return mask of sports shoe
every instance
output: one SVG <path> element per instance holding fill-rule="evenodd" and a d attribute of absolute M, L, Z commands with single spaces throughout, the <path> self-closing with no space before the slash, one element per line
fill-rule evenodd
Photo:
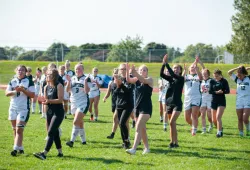
<path fill-rule="evenodd" d="M 211 132 L 213 128 L 214 127 L 210 126 L 209 125 L 208 132 Z"/>
<path fill-rule="evenodd" d="M 45 120 L 45 116 L 41 116 L 40 118 L 42 119 L 43 117 Z"/>
<path fill-rule="evenodd" d="M 46 157 L 43 152 L 39 152 L 37 153 L 33 153 L 34 156 L 42 160 L 45 160 L 46 158 Z"/>
<path fill-rule="evenodd" d="M 201 133 L 202 135 L 206 134 L 206 131 L 204 131 Z"/>
<path fill-rule="evenodd" d="M 250 136 L 250 130 L 247 130 L 246 135 L 246 136 Z"/>
<path fill-rule="evenodd" d="M 70 147 L 73 147 L 74 142 L 70 141 L 69 141 L 65 143 L 67 144 L 66 145 Z"/>
<path fill-rule="evenodd" d="M 15 150 L 11 151 L 11 155 L 14 156 L 18 155 L 17 154 L 17 152 L 18 151 Z"/>
<path fill-rule="evenodd" d="M 58 153 L 57 157 L 63 157 L 63 153 Z"/>
<path fill-rule="evenodd" d="M 66 114 L 64 118 L 67 119 L 67 118 Z"/>
<path fill-rule="evenodd" d="M 19 154 L 24 154 L 24 150 L 19 150 Z"/>
<path fill-rule="evenodd" d="M 85 140 L 84 142 L 81 143 L 84 145 L 86 145 L 87 144 Z"/>
<path fill-rule="evenodd" d="M 165 126 L 163 129 L 166 133 L 167 129 Z"/>
<path fill-rule="evenodd" d="M 170 148 L 174 148 L 176 146 L 172 143 L 170 143 L 168 147 Z"/>
<path fill-rule="evenodd" d="M 192 135 L 193 136 L 197 135 L 196 134 L 193 130 Z"/>
<path fill-rule="evenodd" d="M 41 110 L 40 112 L 39 110 L 39 114 L 42 114 Z"/>
<path fill-rule="evenodd" d="M 135 125 L 136 123 L 134 119 L 132 122 L 132 128 L 135 128 Z"/>
<path fill-rule="evenodd" d="M 217 133 L 216 136 L 218 138 L 219 138 L 223 136 L 222 131 L 221 134 Z"/>
<path fill-rule="evenodd" d="M 48 140 L 48 136 L 45 136 L 47 137 L 43 140 Z"/>
<path fill-rule="evenodd" d="M 90 121 L 94 121 L 94 118 L 92 114 L 90 117 Z"/>
<path fill-rule="evenodd" d="M 242 137 L 244 136 L 244 133 L 243 132 L 239 132 L 239 136 Z"/>
<path fill-rule="evenodd" d="M 98 119 L 96 118 L 94 118 L 94 121 L 98 121 Z"/>
<path fill-rule="evenodd" d="M 125 141 L 122 145 L 122 146 L 124 149 L 128 149 L 131 145 L 130 141 Z"/>
<path fill-rule="evenodd" d="M 150 150 L 148 149 L 144 149 L 142 153 L 144 155 L 150 153 Z"/>
<path fill-rule="evenodd" d="M 174 148 L 178 148 L 179 146 L 179 145 L 175 143 L 174 146 Z"/>
<path fill-rule="evenodd" d="M 109 139 L 113 139 L 115 134 L 116 133 L 112 133 L 108 136 L 106 137 Z"/>
<path fill-rule="evenodd" d="M 132 149 L 127 149 L 126 152 L 127 153 L 131 155 L 134 155 L 136 152 L 136 150 L 131 148 Z"/>

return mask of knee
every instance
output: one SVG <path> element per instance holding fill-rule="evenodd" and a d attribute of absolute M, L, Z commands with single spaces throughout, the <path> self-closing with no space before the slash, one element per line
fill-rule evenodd
<path fill-rule="evenodd" d="M 249 122 L 248 118 L 243 118 L 243 120 L 244 124 L 248 124 Z"/>
<path fill-rule="evenodd" d="M 173 122 L 172 119 L 169 123 L 172 128 L 175 124 L 176 124 L 174 120 Z"/>
<path fill-rule="evenodd" d="M 240 119 L 238 116 L 238 120 L 239 122 L 243 122 L 243 118 L 241 117 Z"/>

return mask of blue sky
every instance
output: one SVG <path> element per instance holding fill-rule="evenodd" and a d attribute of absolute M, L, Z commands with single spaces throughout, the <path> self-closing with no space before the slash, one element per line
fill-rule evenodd
<path fill-rule="evenodd" d="M 183 51 L 187 45 L 201 42 L 215 45 L 224 45 L 230 41 L 232 33 L 231 23 L 230 19 L 235 12 L 233 6 L 233 0 L 137 0 L 49 0 L 0 0 L 0 46 L 12 46 L 16 45 L 28 48 L 46 48 L 54 42 L 62 42 L 68 45 L 80 45 L 86 43 L 116 43 L 128 36 L 134 37 L 137 35 L 143 37 L 144 46 L 150 42 L 165 43 L 167 46 L 180 47 Z"/>

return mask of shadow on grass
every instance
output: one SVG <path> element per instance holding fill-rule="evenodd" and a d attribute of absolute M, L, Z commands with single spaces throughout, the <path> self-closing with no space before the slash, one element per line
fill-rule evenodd
<path fill-rule="evenodd" d="M 152 154 L 153 153 L 162 154 L 170 154 L 170 156 L 176 156 L 185 157 L 189 157 L 206 158 L 220 160 L 228 160 L 230 161 L 235 160 L 233 161 L 238 160 L 242 160 L 247 161 L 250 159 L 239 157 L 231 157 L 223 155 L 215 154 L 211 154 L 207 155 L 198 153 L 200 152 L 197 152 L 193 151 L 195 152 L 189 151 L 191 152 L 184 151 L 177 149 L 151 149 Z"/>
<path fill-rule="evenodd" d="M 246 153 L 250 154 L 250 151 L 243 150 L 229 149 L 228 150 L 219 148 L 202 148 L 202 149 L 215 152 L 239 152 Z"/>

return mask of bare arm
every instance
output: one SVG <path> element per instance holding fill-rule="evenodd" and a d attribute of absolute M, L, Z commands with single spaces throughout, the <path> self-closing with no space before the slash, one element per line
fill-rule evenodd
<path fill-rule="evenodd" d="M 84 92 L 87 94 L 90 90 L 89 85 L 88 87 L 88 82 L 89 76 L 87 76 L 84 81 Z"/>
<path fill-rule="evenodd" d="M 128 63 L 126 63 L 126 79 L 128 83 L 135 84 L 138 80 L 138 78 L 136 77 L 131 78 L 129 73 L 130 67 Z"/>
<path fill-rule="evenodd" d="M 145 78 L 143 77 L 139 74 L 137 72 L 134 68 L 134 66 L 132 66 L 132 72 L 133 76 L 137 77 L 140 82 L 144 84 L 148 84 L 149 86 L 153 88 L 153 79 L 150 77 Z"/>
<path fill-rule="evenodd" d="M 66 85 L 66 91 L 69 92 L 71 91 L 71 79 L 69 75 L 66 75 L 67 82 Z"/>
<path fill-rule="evenodd" d="M 198 76 L 200 81 L 204 80 L 203 79 L 202 75 L 199 69 L 199 67 L 194 68 L 196 69 L 196 72 Z"/>
<path fill-rule="evenodd" d="M 57 86 L 58 99 L 47 99 L 47 101 L 48 103 L 53 104 L 61 104 L 63 102 L 64 90 L 63 85 L 59 83 Z M 47 96 L 45 97 L 47 98 Z"/>
<path fill-rule="evenodd" d="M 236 67 L 236 68 L 231 69 L 228 71 L 228 75 L 231 76 L 232 76 L 233 72 L 235 71 L 240 67 Z"/>
<path fill-rule="evenodd" d="M 112 81 L 108 84 L 108 88 L 106 94 L 103 99 L 103 102 L 106 102 L 106 99 L 110 96 L 111 92 L 111 87 Z"/>

